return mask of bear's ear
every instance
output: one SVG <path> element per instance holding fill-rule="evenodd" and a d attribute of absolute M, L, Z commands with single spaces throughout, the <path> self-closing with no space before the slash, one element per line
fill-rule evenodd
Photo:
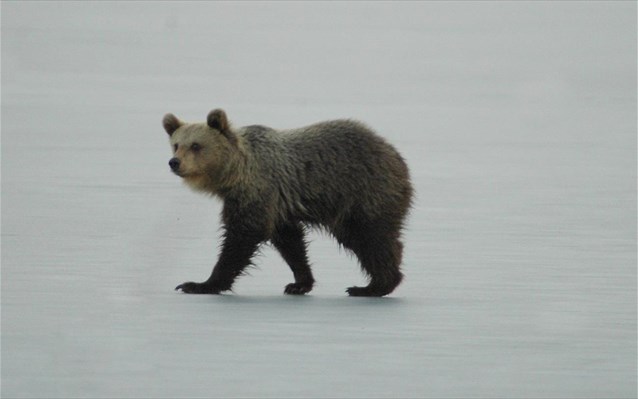
<path fill-rule="evenodd" d="M 169 135 L 170 137 L 183 123 L 176 116 L 170 113 L 169 113 L 164 116 L 162 121 L 163 125 L 164 128 Z"/>
<path fill-rule="evenodd" d="M 225 135 L 229 132 L 229 126 L 226 114 L 223 110 L 219 109 L 215 109 L 210 112 L 207 117 L 207 122 L 208 126 L 219 131 L 220 132 Z"/>

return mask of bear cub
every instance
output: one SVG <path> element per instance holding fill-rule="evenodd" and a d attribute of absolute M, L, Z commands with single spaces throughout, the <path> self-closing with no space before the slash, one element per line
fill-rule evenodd
<path fill-rule="evenodd" d="M 403 246 L 400 240 L 401 231 L 412 200 L 413 191 L 407 165 L 396 149 L 362 123 L 350 120 L 327 121 L 296 129 L 282 130 L 256 125 L 235 128 L 231 126 L 224 111 L 218 108 L 208 114 L 206 123 L 185 123 L 170 113 L 163 117 L 163 126 L 170 138 L 173 155 L 169 162 L 170 169 L 193 189 L 216 196 L 222 200 L 223 242 L 218 260 L 209 278 L 203 282 L 185 282 L 175 288 L 185 293 L 202 294 L 217 294 L 231 289 L 234 281 L 251 262 L 251 258 L 262 243 L 269 242 L 278 250 L 293 272 L 294 280 L 283 289 L 286 294 L 302 295 L 312 290 L 314 281 L 307 255 L 305 233 L 308 228 L 318 227 L 334 236 L 340 245 L 355 254 L 370 283 L 366 287 L 349 287 L 346 292 L 352 296 L 383 296 L 392 292 L 401 282 L 403 275 L 400 270 Z"/>

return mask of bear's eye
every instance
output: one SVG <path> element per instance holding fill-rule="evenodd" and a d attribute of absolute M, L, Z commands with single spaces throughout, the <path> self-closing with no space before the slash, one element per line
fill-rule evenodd
<path fill-rule="evenodd" d="M 173 146 L 174 152 L 177 152 L 178 146 L 178 144 L 174 144 Z"/>
<path fill-rule="evenodd" d="M 191 145 L 191 149 L 193 152 L 197 152 L 200 151 L 202 147 L 201 146 L 199 143 L 194 143 Z"/>

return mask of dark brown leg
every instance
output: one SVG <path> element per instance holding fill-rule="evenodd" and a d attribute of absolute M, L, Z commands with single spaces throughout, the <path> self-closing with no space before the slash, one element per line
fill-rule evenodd
<path fill-rule="evenodd" d="M 276 249 L 278 250 L 291 269 L 295 278 L 295 282 L 287 285 L 284 291 L 287 294 L 300 295 L 311 291 L 314 281 L 307 257 L 306 245 L 303 228 L 297 224 L 286 224 L 277 228 L 271 240 Z"/>
<path fill-rule="evenodd" d="M 181 290 L 185 293 L 200 294 L 219 294 L 220 292 L 230 290 L 234 281 L 250 263 L 252 256 L 263 239 L 262 235 L 253 233 L 246 231 L 237 231 L 229 228 L 225 233 L 221 253 L 209 279 L 202 283 L 188 282 L 181 284 L 174 289 Z"/>
<path fill-rule="evenodd" d="M 402 243 L 398 240 L 399 232 L 392 224 L 384 224 L 383 221 L 368 222 L 363 219 L 352 218 L 336 229 L 334 233 L 339 243 L 353 252 L 358 258 L 362 269 L 370 278 L 370 284 L 365 287 L 351 287 L 346 290 L 350 296 L 383 296 L 392 292 L 400 283 L 403 277 L 399 267 L 402 259 Z"/>

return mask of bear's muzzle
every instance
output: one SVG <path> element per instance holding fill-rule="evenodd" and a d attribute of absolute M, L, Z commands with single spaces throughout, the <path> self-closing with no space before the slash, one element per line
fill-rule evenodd
<path fill-rule="evenodd" d="M 179 159 L 174 157 L 175 158 L 170 159 L 169 161 L 169 165 L 171 169 L 174 173 L 179 174 L 178 172 L 179 170 L 180 165 L 180 161 Z"/>

